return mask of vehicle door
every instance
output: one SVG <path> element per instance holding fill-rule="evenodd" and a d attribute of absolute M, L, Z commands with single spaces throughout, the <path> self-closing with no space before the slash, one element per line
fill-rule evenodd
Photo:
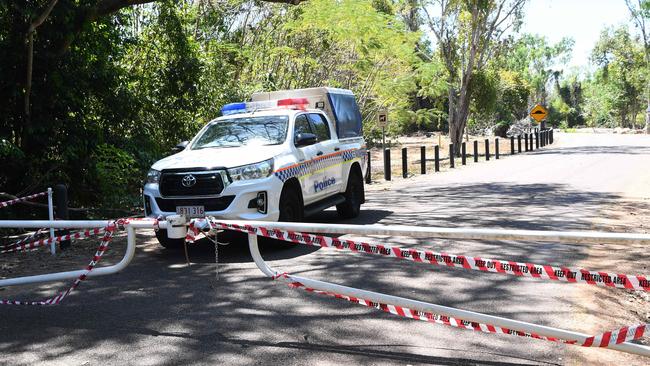
<path fill-rule="evenodd" d="M 321 156 L 320 167 L 322 169 L 323 175 L 318 187 L 320 190 L 325 192 L 327 196 L 337 193 L 344 189 L 343 184 L 343 159 L 337 139 L 332 138 L 333 134 L 327 119 L 322 113 L 309 113 L 309 118 L 311 127 L 318 139 L 318 143 L 319 151 L 323 153 Z"/>
<path fill-rule="evenodd" d="M 307 112 L 295 117 L 293 139 L 297 152 L 300 166 L 298 178 L 302 189 L 303 199 L 305 204 L 312 203 L 323 197 L 325 193 L 318 190 L 314 183 L 322 181 L 323 176 L 323 172 L 318 169 L 318 162 L 317 158 L 323 155 L 324 153 L 318 143 L 305 146 L 296 146 L 296 142 L 298 134 L 303 133 L 310 133 L 315 134 L 309 121 Z"/>

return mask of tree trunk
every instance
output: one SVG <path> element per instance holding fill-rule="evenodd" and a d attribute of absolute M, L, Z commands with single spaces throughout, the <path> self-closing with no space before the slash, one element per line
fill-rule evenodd
<path fill-rule="evenodd" d="M 458 157 L 460 154 L 460 147 L 462 143 L 463 134 L 465 129 L 469 112 L 469 96 L 467 92 L 461 92 L 459 96 L 456 95 L 455 89 L 451 88 L 450 89 L 448 97 L 449 103 L 449 116 L 448 120 L 449 126 L 449 134 L 451 142 L 454 144 L 454 154 Z"/>
<path fill-rule="evenodd" d="M 645 117 L 645 128 L 646 134 L 650 134 L 650 96 L 647 101 L 647 107 Z"/>
<path fill-rule="evenodd" d="M 31 133 L 31 115 L 30 100 L 32 84 L 33 55 L 34 32 L 30 32 L 27 38 L 26 70 L 25 80 L 24 97 L 23 101 L 24 103 L 24 118 L 21 136 L 21 149 L 22 147 L 22 142 L 28 141 L 26 137 Z"/>
<path fill-rule="evenodd" d="M 25 146 L 22 145 L 28 140 L 27 138 L 31 132 L 31 101 L 30 101 L 32 85 L 33 58 L 34 48 L 34 36 L 36 29 L 42 25 L 52 11 L 58 0 L 50 0 L 50 1 L 42 13 L 35 19 L 31 22 L 27 30 L 26 37 L 27 44 L 26 67 L 24 94 L 23 103 L 24 101 L 24 119 L 23 128 L 21 136 L 21 148 Z"/>

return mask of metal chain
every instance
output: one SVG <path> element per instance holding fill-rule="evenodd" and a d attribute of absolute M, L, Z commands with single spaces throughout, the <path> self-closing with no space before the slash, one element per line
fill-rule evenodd
<path fill-rule="evenodd" d="M 218 282 L 219 278 L 219 272 L 220 268 L 219 263 L 219 246 L 222 245 L 227 245 L 230 243 L 220 243 L 218 240 L 218 233 L 222 231 L 223 230 L 216 230 L 212 229 L 206 236 L 206 238 L 214 243 L 215 263 L 215 281 Z M 211 234 L 213 234 L 215 238 L 213 238 Z"/>
<path fill-rule="evenodd" d="M 219 278 L 219 253 L 218 247 L 219 249 L 218 234 L 218 230 L 215 234 L 214 246 L 215 248 L 215 289 L 218 284 Z"/>

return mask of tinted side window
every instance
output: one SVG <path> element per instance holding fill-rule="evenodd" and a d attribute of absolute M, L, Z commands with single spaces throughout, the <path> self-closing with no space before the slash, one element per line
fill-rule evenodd
<path fill-rule="evenodd" d="M 329 127 L 327 122 L 325 118 L 321 114 L 311 113 L 309 116 L 315 134 L 318 138 L 318 141 L 328 141 L 331 137 Z"/>
<path fill-rule="evenodd" d="M 362 136 L 362 117 L 353 95 L 347 94 L 342 94 L 330 93 L 329 98 L 333 108 L 334 117 L 336 122 L 337 134 L 340 139 L 345 138 Z"/>
<path fill-rule="evenodd" d="M 307 117 L 303 114 L 296 117 L 295 122 L 295 135 L 297 135 L 300 133 L 312 133 Z"/>

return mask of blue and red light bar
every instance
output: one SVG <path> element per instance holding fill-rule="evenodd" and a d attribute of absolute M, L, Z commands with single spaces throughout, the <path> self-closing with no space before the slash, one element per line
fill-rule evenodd
<path fill-rule="evenodd" d="M 309 103 L 308 98 L 285 98 L 287 99 L 253 102 L 240 102 L 225 104 L 221 110 L 223 116 L 228 115 L 251 112 L 260 110 L 264 110 L 282 108 L 305 110 Z"/>

